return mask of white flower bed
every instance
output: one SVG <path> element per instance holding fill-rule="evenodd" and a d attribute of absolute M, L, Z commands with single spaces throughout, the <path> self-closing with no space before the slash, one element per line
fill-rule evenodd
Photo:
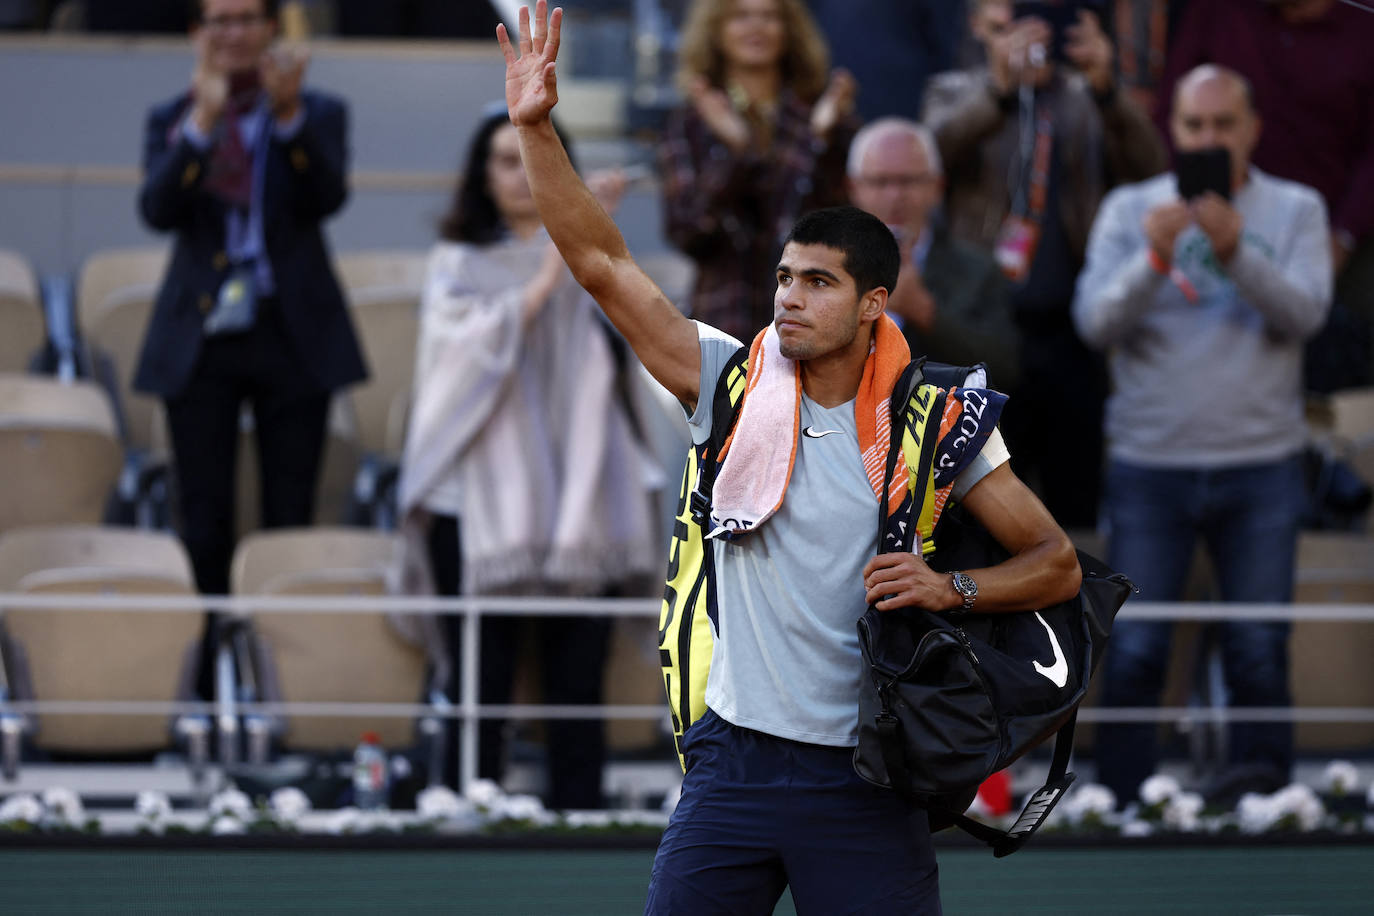
<path fill-rule="evenodd" d="M 427 788 L 418 794 L 415 811 L 361 810 L 351 807 L 325 811 L 313 811 L 309 798 L 297 788 L 282 788 L 256 802 L 234 787 L 218 792 L 201 811 L 177 811 L 163 793 L 147 791 L 138 794 L 132 811 L 91 815 L 77 794 L 63 787 L 49 787 L 40 794 L 16 793 L 0 800 L 0 832 L 192 834 L 234 836 L 255 833 L 353 835 L 422 832 L 449 834 L 543 830 L 622 831 L 663 829 L 676 804 L 677 792 L 670 793 L 658 811 L 624 811 L 550 812 L 532 795 L 508 795 L 490 780 L 477 780 L 461 795 L 441 785 Z M 1293 784 L 1271 795 L 1246 794 L 1232 811 L 1208 810 L 1201 795 L 1184 790 L 1175 778 L 1156 774 L 1140 786 L 1139 800 L 1118 813 L 1116 796 L 1104 786 L 1085 783 L 1072 788 L 1045 823 L 1046 832 L 1116 833 L 1127 838 L 1151 835 L 1336 831 L 1374 834 L 1374 784 L 1362 791 L 1357 767 L 1347 761 L 1333 761 L 1321 776 L 1322 796 L 1305 784 Z"/>

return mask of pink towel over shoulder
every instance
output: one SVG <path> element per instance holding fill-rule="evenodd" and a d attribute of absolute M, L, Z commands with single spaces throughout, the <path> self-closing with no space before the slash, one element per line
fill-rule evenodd
<path fill-rule="evenodd" d="M 781 355 L 776 329 L 771 325 L 757 335 L 751 346 L 747 383 L 740 418 L 721 452 L 725 456 L 713 492 L 711 537 L 741 535 L 763 524 L 781 506 L 795 461 L 799 435 L 802 384 L 798 363 Z M 855 400 L 855 418 L 864 469 L 877 499 L 881 494 L 884 465 L 890 434 L 890 397 L 894 385 L 911 358 L 903 334 L 885 314 L 875 324 L 874 339 Z M 887 495 L 894 510 L 900 503 L 906 482 L 899 474 Z"/>

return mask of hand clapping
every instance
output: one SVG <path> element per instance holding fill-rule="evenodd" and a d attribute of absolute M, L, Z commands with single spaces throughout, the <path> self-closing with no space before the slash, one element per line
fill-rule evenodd
<path fill-rule="evenodd" d="M 753 138 L 753 133 L 747 121 L 735 108 L 728 95 L 722 90 L 711 86 L 703 76 L 696 76 L 688 86 L 688 98 L 697 113 L 716 137 L 734 152 L 741 153 L 747 149 Z"/>
<path fill-rule="evenodd" d="M 261 82 L 268 96 L 271 111 L 279 123 L 285 124 L 292 120 L 300 110 L 300 98 L 304 74 L 310 58 L 308 50 L 298 45 L 281 45 L 264 53 L 260 67 Z"/>
<path fill-rule="evenodd" d="M 228 98 L 229 83 L 227 74 L 215 66 L 209 44 L 209 35 L 203 30 L 195 35 L 194 43 L 196 59 L 191 81 L 193 105 L 191 116 L 200 132 L 208 136 L 221 115 Z"/>
<path fill-rule="evenodd" d="M 817 138 L 826 139 L 838 123 L 853 111 L 857 92 L 857 82 L 849 71 L 839 68 L 832 72 L 828 85 L 813 107 L 810 122 L 811 133 Z"/>

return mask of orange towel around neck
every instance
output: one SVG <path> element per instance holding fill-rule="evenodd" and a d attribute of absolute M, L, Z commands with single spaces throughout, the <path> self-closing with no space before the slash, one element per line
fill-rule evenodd
<path fill-rule="evenodd" d="M 722 450 L 723 463 L 713 491 L 711 536 L 742 534 L 764 523 L 781 505 L 795 460 L 800 421 L 801 374 L 799 364 L 781 355 L 776 331 L 772 325 L 758 334 L 751 345 L 748 378 L 739 420 Z M 899 328 L 884 314 L 874 324 L 874 337 L 855 399 L 855 419 L 863 466 L 876 498 L 881 498 L 885 462 L 891 431 L 890 399 L 894 385 L 909 362 L 911 353 Z M 900 505 L 907 484 L 900 474 L 889 489 L 888 500 L 892 512 Z"/>

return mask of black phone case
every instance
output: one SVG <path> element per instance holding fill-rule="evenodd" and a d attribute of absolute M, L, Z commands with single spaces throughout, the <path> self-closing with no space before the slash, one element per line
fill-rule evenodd
<path fill-rule="evenodd" d="M 1179 193 L 1184 200 L 1191 200 L 1204 194 L 1208 191 L 1213 191 L 1225 199 L 1230 200 L 1230 153 L 1224 148 L 1217 147 L 1193 152 L 1180 152 L 1176 154 L 1175 167 Z"/>

